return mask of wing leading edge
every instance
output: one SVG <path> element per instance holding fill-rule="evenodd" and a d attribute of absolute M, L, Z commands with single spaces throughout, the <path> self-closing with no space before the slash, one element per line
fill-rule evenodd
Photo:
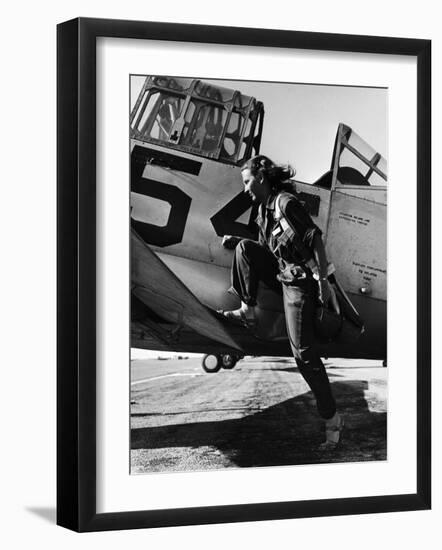
<path fill-rule="evenodd" d="M 234 349 L 242 351 L 240 347 L 226 330 L 223 325 L 195 296 L 173 272 L 167 267 L 132 228 L 131 233 L 132 272 L 131 276 L 132 286 L 131 291 L 136 297 L 160 318 L 174 325 L 176 332 L 187 326 L 202 336 Z"/>

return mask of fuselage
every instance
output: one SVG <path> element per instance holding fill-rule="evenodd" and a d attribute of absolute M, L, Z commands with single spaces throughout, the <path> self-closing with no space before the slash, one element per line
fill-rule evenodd
<path fill-rule="evenodd" d="M 236 142 L 228 152 L 235 152 L 227 159 L 228 131 L 232 124 L 232 102 L 223 107 L 221 93 L 204 101 L 200 96 L 192 120 L 188 114 L 189 104 L 197 94 L 195 84 L 190 84 L 180 100 L 168 101 L 168 123 L 163 123 L 155 136 L 148 132 L 149 118 L 142 113 L 143 99 L 148 110 L 152 98 L 162 90 L 167 100 L 168 93 L 151 82 L 151 88 L 145 85 L 133 113 L 131 137 L 131 223 L 136 232 L 164 263 L 203 304 L 214 310 L 235 308 L 238 304 L 236 298 L 229 293 L 232 252 L 222 247 L 222 237 L 227 234 L 253 238 L 257 232 L 253 222 L 256 212 L 250 198 L 244 193 L 240 169 L 243 160 L 259 149 L 263 112 L 261 104 L 252 98 L 242 102 L 238 100 L 238 92 L 231 92 L 238 105 L 246 104 L 247 108 L 238 108 L 235 136 Z M 337 277 L 365 322 L 365 331 L 352 353 L 354 357 L 386 357 L 386 167 L 383 160 L 348 127 L 340 124 L 330 173 L 313 184 L 293 182 L 315 222 L 322 230 L 329 260 L 335 265 Z M 208 152 L 200 148 L 208 131 L 216 122 L 218 137 Z M 155 104 L 150 119 L 150 129 L 159 117 L 162 107 Z M 351 165 L 354 155 L 359 163 L 367 165 L 367 172 L 363 175 Z M 253 120 L 252 128 L 246 129 L 246 120 Z M 192 142 L 188 136 L 192 133 L 200 136 Z M 252 140 L 247 141 L 247 132 L 254 137 L 252 151 Z M 141 131 L 143 116 L 145 131 Z M 177 110 L 180 101 L 183 108 Z M 205 131 L 201 130 L 203 120 Z"/>

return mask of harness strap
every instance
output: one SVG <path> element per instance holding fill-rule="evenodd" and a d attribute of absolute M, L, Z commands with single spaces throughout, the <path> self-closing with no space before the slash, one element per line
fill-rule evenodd
<path fill-rule="evenodd" d="M 278 245 L 276 250 L 282 245 L 286 245 L 289 241 L 293 241 L 296 247 L 297 252 L 301 255 L 305 265 L 313 271 L 313 269 L 316 265 L 316 263 L 309 253 L 307 248 L 295 230 L 286 218 L 282 211 L 280 203 L 283 194 L 288 194 L 284 192 L 278 194 L 275 200 L 275 218 L 282 230 L 282 233 L 278 237 Z"/>
<path fill-rule="evenodd" d="M 281 209 L 280 200 L 284 191 L 275 198 L 275 218 L 279 223 L 284 233 L 290 235 L 289 238 L 297 239 L 300 245 L 298 251 L 303 257 L 305 265 L 312 271 L 313 277 L 317 280 L 319 280 L 319 270 L 316 262 L 313 257 L 309 257 L 305 254 L 306 248 L 304 244 L 295 231 L 284 216 Z M 336 270 L 333 263 L 329 262 L 327 268 L 327 276 L 332 275 Z M 278 247 L 282 244 L 280 241 Z"/>

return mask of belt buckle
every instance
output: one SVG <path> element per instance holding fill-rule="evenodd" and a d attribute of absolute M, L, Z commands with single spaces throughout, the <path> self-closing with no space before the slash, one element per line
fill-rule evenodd
<path fill-rule="evenodd" d="M 295 279 L 305 279 L 307 276 L 306 271 L 300 266 L 296 265 L 291 268 L 291 271 Z"/>

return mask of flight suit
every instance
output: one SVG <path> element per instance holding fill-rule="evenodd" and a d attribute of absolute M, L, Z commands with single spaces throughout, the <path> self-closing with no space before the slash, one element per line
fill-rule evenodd
<path fill-rule="evenodd" d="M 261 205 L 256 219 L 259 229 L 259 242 L 244 239 L 237 245 L 232 266 L 232 289 L 240 297 L 243 302 L 251 306 L 256 305 L 259 280 L 283 295 L 286 325 L 292 351 L 299 370 L 315 396 L 319 414 L 326 419 L 330 419 L 336 413 L 336 406 L 326 371 L 317 350 L 314 333 L 314 317 L 318 299 L 318 286 L 308 265 L 313 259 L 313 243 L 316 235 L 321 235 L 321 231 L 313 222 L 302 204 L 293 194 L 283 192 L 278 195 L 272 195 L 265 205 Z"/>

